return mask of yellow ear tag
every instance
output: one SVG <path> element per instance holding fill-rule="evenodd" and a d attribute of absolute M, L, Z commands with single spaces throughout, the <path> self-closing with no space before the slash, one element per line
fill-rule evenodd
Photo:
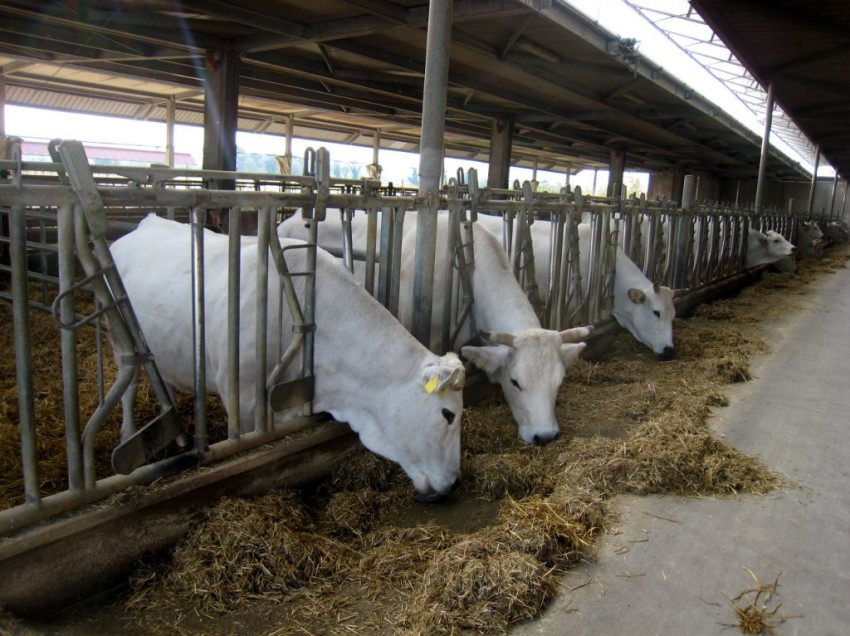
<path fill-rule="evenodd" d="M 431 394 L 436 390 L 438 383 L 439 377 L 435 375 L 431 378 L 425 383 L 424 387 L 427 393 Z"/>

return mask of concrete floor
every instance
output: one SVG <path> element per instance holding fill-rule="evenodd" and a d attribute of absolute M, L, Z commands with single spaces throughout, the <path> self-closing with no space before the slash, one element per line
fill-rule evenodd
<path fill-rule="evenodd" d="M 767 607 L 783 604 L 774 618 L 775 634 L 821 636 L 850 634 L 850 328 L 850 270 L 844 268 L 833 275 L 821 276 L 797 308 L 767 328 L 766 339 L 774 351 L 753 361 L 754 381 L 729 387 L 730 406 L 717 410 L 712 422 L 715 430 L 737 449 L 760 457 L 768 467 L 792 479 L 795 486 L 768 496 L 744 496 L 732 499 L 685 499 L 673 497 L 620 497 L 613 506 L 621 515 L 617 530 L 602 539 L 597 562 L 579 567 L 564 578 L 562 592 L 541 619 L 514 629 L 511 636 L 548 635 L 690 635 L 740 634 L 730 600 L 756 584 L 748 569 L 765 585 L 779 577 L 777 594 Z M 788 616 L 782 623 L 777 620 L 783 612 Z"/>

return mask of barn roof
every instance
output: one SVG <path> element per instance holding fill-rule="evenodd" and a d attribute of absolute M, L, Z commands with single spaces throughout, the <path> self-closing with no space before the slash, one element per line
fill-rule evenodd
<path fill-rule="evenodd" d="M 272 3 L 255 0 L 140 0 L 131 3 L 93 0 L 35 5 L 27 0 L 0 0 L 0 64 L 6 81 L 6 102 L 164 122 L 167 102 L 174 100 L 177 123 L 203 125 L 203 70 L 208 51 L 231 45 L 241 52 L 239 129 L 285 134 L 287 116 L 293 116 L 295 136 L 371 146 L 378 130 L 383 148 L 418 151 L 428 5 L 424 0 L 282 0 Z M 673 169 L 704 170 L 725 178 L 748 179 L 757 176 L 760 138 L 660 66 L 640 57 L 633 41 L 621 39 L 558 0 L 455 0 L 446 120 L 447 155 L 487 162 L 492 121 L 502 118 L 514 119 L 513 164 L 550 169 L 608 167 L 611 150 L 625 150 L 627 169 L 657 171 Z M 808 179 L 805 169 L 775 150 L 769 155 L 768 178 L 781 180 Z"/>
<path fill-rule="evenodd" d="M 768 3 L 751 1 L 691 0 L 691 3 L 764 89 L 772 82 L 776 102 L 788 116 L 820 150 L 822 156 L 843 177 L 850 177 L 850 76 L 847 71 L 850 65 L 850 4 L 844 0 L 778 0 Z"/>

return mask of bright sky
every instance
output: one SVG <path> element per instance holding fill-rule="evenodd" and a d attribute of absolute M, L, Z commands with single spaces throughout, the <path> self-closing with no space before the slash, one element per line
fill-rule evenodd
<path fill-rule="evenodd" d="M 711 74 L 657 30 L 654 26 L 622 0 L 570 0 L 571 4 L 608 30 L 624 38 L 637 38 L 640 54 L 653 60 L 664 60 L 664 68 L 678 78 L 686 77 L 689 85 L 761 136 L 763 129 L 753 114 L 739 99 Z M 161 123 L 129 120 L 44 110 L 7 105 L 5 113 L 7 134 L 34 140 L 48 140 L 56 138 L 72 138 L 87 142 L 145 147 L 164 150 L 166 141 L 165 125 Z M 285 146 L 282 136 L 238 132 L 237 145 L 241 151 L 274 155 L 283 154 Z M 382 150 L 379 161 L 384 167 L 383 180 L 398 183 L 409 174 L 409 166 L 418 166 L 418 159 L 411 154 Z M 177 125 L 175 129 L 175 150 L 192 154 L 200 164 L 202 154 L 203 128 Z M 367 164 L 372 162 L 371 148 L 326 144 L 333 159 Z M 607 171 L 600 171 L 596 176 L 591 169 L 570 177 L 571 186 L 580 185 L 587 193 L 596 178 L 597 189 L 607 187 Z M 486 164 L 446 159 L 447 175 L 455 175 L 457 167 L 476 167 L 483 180 L 486 175 Z M 563 185 L 565 175 L 540 171 L 537 179 Z M 296 156 L 303 155 L 304 150 L 315 142 L 294 138 L 292 145 Z M 779 140 L 772 137 L 771 141 L 785 146 L 782 150 L 811 170 L 812 166 Z M 532 179 L 531 169 L 512 169 L 510 179 Z M 641 174 L 642 190 L 646 190 L 646 176 Z"/>

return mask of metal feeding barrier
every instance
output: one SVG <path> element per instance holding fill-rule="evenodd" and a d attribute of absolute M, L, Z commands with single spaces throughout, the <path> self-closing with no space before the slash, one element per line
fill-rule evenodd
<path fill-rule="evenodd" d="M 674 203 L 629 199 L 596 199 L 567 188 L 558 193 L 536 192 L 528 182 L 506 189 L 479 187 L 476 171 L 458 172 L 439 193 L 427 196 L 368 179 L 332 178 L 330 156 L 323 148 L 306 152 L 303 175 L 286 175 L 90 165 L 79 141 L 51 141 L 52 163 L 22 162 L 20 144 L 10 139 L 8 158 L 0 162 L 0 284 L 0 296 L 13 319 L 18 406 L 17 421 L 1 423 L 19 428 L 21 492 L 0 514 L 0 533 L 7 533 L 86 505 L 137 484 L 213 462 L 317 426 L 312 414 L 315 314 L 316 252 L 320 228 L 330 214 L 339 214 L 343 237 L 334 252 L 349 270 L 363 276 L 363 287 L 398 317 L 400 305 L 404 236 L 415 227 L 405 220 L 411 211 L 448 216 L 445 248 L 435 256 L 451 266 L 433 288 L 447 300 L 439 317 L 441 350 L 458 349 L 476 330 L 473 280 L 477 223 L 495 215 L 511 268 L 547 328 L 562 329 L 579 324 L 601 323 L 610 317 L 617 250 L 622 249 L 653 281 L 684 291 L 728 277 L 744 266 L 747 229 L 755 220 L 751 211 L 717 205 L 681 211 Z M 180 409 L 160 374 L 109 251 L 110 242 L 129 232 L 150 212 L 191 225 L 194 392 L 190 407 Z M 226 423 L 208 414 L 205 376 L 206 316 L 204 244 L 210 224 L 228 230 L 227 333 L 229 400 Z M 46 311 L 53 315 L 60 354 L 65 473 L 60 486 L 44 484 L 38 468 L 44 432 L 35 396 L 52 390 L 39 385 L 43 374 L 33 354 L 32 319 Z M 255 306 L 258 368 L 274 369 L 256 385 L 255 422 L 240 422 L 239 357 L 243 324 L 240 305 Z M 266 361 L 265 337 L 283 326 L 266 322 L 268 279 L 278 286 L 290 330 L 273 361 Z M 148 379 L 158 412 L 136 428 L 134 411 L 117 412 L 119 399 L 143 375 Z M 257 250 L 257 297 L 240 297 L 240 258 L 245 249 Z M 120 422 L 129 433 L 113 450 L 111 475 L 94 457 L 106 431 Z M 296 213 L 308 232 L 305 244 L 282 246 L 275 224 Z M 758 224 L 793 232 L 793 218 L 775 212 L 758 218 Z M 361 245 L 352 238 L 352 219 L 365 214 L 366 238 Z M 549 257 L 535 252 L 534 234 L 545 232 Z M 109 371 L 107 331 L 116 348 L 114 377 Z M 81 368 L 80 355 L 94 348 L 95 368 Z M 97 387 L 94 405 L 80 401 L 81 389 Z M 282 422 L 274 413 L 294 410 L 301 414 Z M 545 288 L 536 283 L 541 272 L 549 273 Z M 591 238 L 580 241 L 585 223 Z M 256 240 L 242 241 L 242 234 L 256 234 Z M 5 457 L 19 451 L 3 448 Z"/>

